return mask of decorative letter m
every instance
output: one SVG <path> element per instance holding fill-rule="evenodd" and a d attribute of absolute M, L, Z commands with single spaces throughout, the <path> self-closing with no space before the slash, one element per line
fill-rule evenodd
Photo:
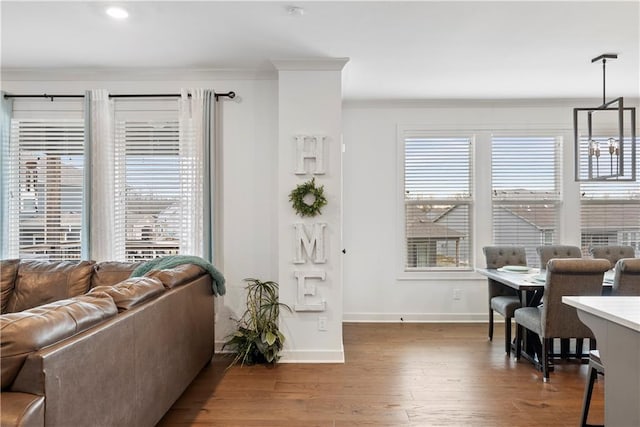
<path fill-rule="evenodd" d="M 294 224 L 295 230 L 295 236 L 296 254 L 294 260 L 293 259 L 294 264 L 301 264 L 307 262 L 303 257 L 303 248 L 307 258 L 312 259 L 312 263 L 325 263 L 326 259 L 324 253 L 324 248 L 323 231 L 326 226 L 325 223 L 314 223 L 311 237 L 308 231 L 304 224 L 300 223 Z M 312 257 L 314 250 L 315 247 L 315 258 Z"/>

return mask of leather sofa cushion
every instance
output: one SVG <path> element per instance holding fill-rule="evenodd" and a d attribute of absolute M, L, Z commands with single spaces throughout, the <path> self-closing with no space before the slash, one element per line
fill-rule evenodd
<path fill-rule="evenodd" d="M 185 284 L 206 273 L 205 269 L 193 264 L 183 264 L 170 269 L 162 270 L 153 270 L 147 273 L 144 277 L 152 277 L 160 280 L 165 287 L 169 289 Z"/>
<path fill-rule="evenodd" d="M 0 426 L 29 427 L 44 426 L 44 396 L 41 396 L 28 393 L 12 392 L 2 392 L 2 411 L 0 411 Z"/>
<path fill-rule="evenodd" d="M 91 288 L 102 286 L 111 286 L 116 284 L 129 278 L 131 274 L 141 263 L 123 262 L 116 262 L 109 261 L 105 262 L 99 262 L 94 265 L 94 272 L 91 281 Z"/>
<path fill-rule="evenodd" d="M 95 261 L 84 261 L 78 262 L 58 261 L 22 260 L 19 265 L 14 289 L 8 303 L 7 312 L 16 312 L 39 306 L 43 304 L 84 294 L 89 290 L 93 268 Z"/>
<path fill-rule="evenodd" d="M 80 296 L 70 299 L 66 299 L 19 312 L 0 315 L 0 322 L 1 386 L 3 390 L 11 385 L 29 354 L 92 327 L 117 314 L 117 308 L 113 300 L 107 293 L 96 293 Z"/>
<path fill-rule="evenodd" d="M 18 272 L 19 259 L 0 260 L 0 290 L 1 314 L 7 313 L 7 308 L 10 297 L 13 292 L 17 270 Z"/>
<path fill-rule="evenodd" d="M 153 298 L 166 291 L 163 285 L 158 279 L 148 277 L 140 277 L 128 279 L 112 286 L 102 286 L 91 289 L 89 296 L 96 292 L 103 292 L 111 296 L 115 303 L 119 311 L 123 311 L 128 310 Z"/>

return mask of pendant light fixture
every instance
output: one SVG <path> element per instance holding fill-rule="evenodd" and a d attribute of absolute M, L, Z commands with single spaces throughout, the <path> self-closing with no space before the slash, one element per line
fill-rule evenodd
<path fill-rule="evenodd" d="M 610 101 L 606 101 L 606 65 L 607 59 L 617 59 L 618 54 L 606 53 L 592 59 L 592 63 L 602 61 L 603 87 L 603 97 L 601 106 L 589 108 L 573 108 L 575 164 L 575 181 L 601 181 L 605 182 L 636 181 L 636 124 L 634 107 L 624 107 L 624 101 L 622 97 L 616 98 Z"/>

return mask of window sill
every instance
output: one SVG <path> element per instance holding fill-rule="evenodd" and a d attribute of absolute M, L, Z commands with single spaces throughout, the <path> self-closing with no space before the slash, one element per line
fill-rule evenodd
<path fill-rule="evenodd" d="M 477 273 L 472 269 L 464 270 L 443 270 L 421 271 L 410 272 L 408 271 L 401 272 L 396 278 L 397 281 L 449 281 L 472 280 L 478 280 L 484 277 Z"/>

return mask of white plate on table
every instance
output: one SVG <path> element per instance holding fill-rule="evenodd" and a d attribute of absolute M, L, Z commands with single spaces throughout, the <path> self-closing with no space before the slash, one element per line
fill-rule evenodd
<path fill-rule="evenodd" d="M 546 282 L 546 273 L 541 273 L 534 275 L 532 278 L 535 282 L 544 283 Z"/>
<path fill-rule="evenodd" d="M 497 269 L 499 271 L 509 272 L 520 273 L 528 273 L 531 269 L 530 267 L 524 266 L 512 265 L 508 265 Z"/>

